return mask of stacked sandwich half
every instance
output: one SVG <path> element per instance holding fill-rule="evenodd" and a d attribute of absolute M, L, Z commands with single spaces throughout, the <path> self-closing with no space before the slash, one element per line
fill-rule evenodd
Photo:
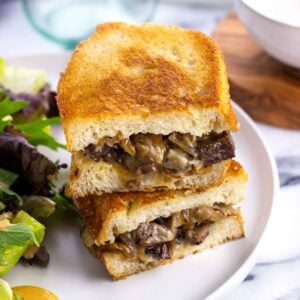
<path fill-rule="evenodd" d="M 91 253 L 102 260 L 111 276 L 116 279 L 124 278 L 132 274 L 164 264 L 192 253 L 199 252 L 227 241 L 244 237 L 243 220 L 236 204 L 243 199 L 244 190 L 247 174 L 238 162 L 234 161 L 234 145 L 230 132 L 238 130 L 238 123 L 230 103 L 227 78 L 222 54 L 215 42 L 201 33 L 174 27 L 149 24 L 131 25 L 120 23 L 108 23 L 98 27 L 92 36 L 78 45 L 58 85 L 58 102 L 69 151 L 73 154 L 68 186 L 68 191 L 79 208 L 84 226 L 82 237 Z"/>

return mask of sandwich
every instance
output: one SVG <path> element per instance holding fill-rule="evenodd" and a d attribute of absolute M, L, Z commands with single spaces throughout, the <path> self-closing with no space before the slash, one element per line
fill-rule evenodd
<path fill-rule="evenodd" d="M 247 174 L 241 165 L 234 160 L 235 147 L 230 133 L 238 130 L 238 122 L 231 106 L 226 71 L 221 50 L 212 39 L 202 33 L 173 26 L 164 26 L 152 24 L 132 25 L 121 23 L 107 23 L 98 26 L 92 36 L 78 45 L 59 81 L 57 99 L 68 148 L 72 155 L 67 191 L 79 209 L 83 225 L 81 236 L 90 253 L 103 262 L 109 274 L 116 280 L 177 260 L 189 254 L 200 252 L 228 241 L 244 237 L 243 217 L 237 205 L 243 198 Z"/>
<path fill-rule="evenodd" d="M 247 180 L 247 174 L 240 164 L 232 160 L 222 183 L 199 190 L 181 190 L 159 191 L 149 193 L 139 192 L 106 194 L 102 195 L 91 195 L 75 200 L 82 217 L 84 226 L 81 235 L 86 246 L 94 256 L 102 260 L 109 274 L 116 280 L 123 279 L 130 275 L 156 267 L 204 250 L 214 247 L 227 241 L 238 239 L 244 236 L 243 221 L 240 211 L 236 206 L 243 198 L 245 184 Z"/>
<path fill-rule="evenodd" d="M 67 148 L 72 154 L 71 168 L 68 187 L 69 195 L 76 198 L 107 193 L 140 191 L 145 192 L 180 189 L 202 189 L 222 181 L 230 165 L 235 153 L 234 145 L 230 132 L 238 130 L 238 122 L 231 106 L 226 71 L 221 50 L 213 40 L 202 33 L 173 26 L 163 26 L 151 24 L 133 25 L 122 23 L 107 23 L 97 27 L 96 32 L 89 38 L 78 45 L 59 81 L 57 100 L 67 141 Z"/>

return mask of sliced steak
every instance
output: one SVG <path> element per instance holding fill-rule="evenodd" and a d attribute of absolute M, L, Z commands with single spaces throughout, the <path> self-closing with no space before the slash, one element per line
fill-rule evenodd
<path fill-rule="evenodd" d="M 167 136 L 151 134 L 139 134 L 130 136 L 128 139 L 122 139 L 120 134 L 115 138 L 104 137 L 98 145 L 90 144 L 84 149 L 84 154 L 96 161 L 102 160 L 111 163 L 119 163 L 130 172 L 140 176 L 150 173 L 161 173 L 170 174 L 174 176 L 186 174 L 192 170 L 196 170 L 233 157 L 235 149 L 234 144 L 229 132 L 223 132 L 219 134 L 213 133 L 202 137 L 198 137 L 187 134 L 173 133 Z"/>
<path fill-rule="evenodd" d="M 187 230 L 185 233 L 185 239 L 192 244 L 199 244 L 203 242 L 209 234 L 209 228 L 211 224 L 205 224 L 196 226 L 195 227 L 194 229 Z"/>
<path fill-rule="evenodd" d="M 197 151 L 199 158 L 203 163 L 204 168 L 205 167 L 224 160 L 234 157 L 235 153 L 235 149 L 234 144 L 232 138 L 228 132 L 224 132 L 220 134 L 214 134 L 207 136 L 207 138 L 197 141 Z"/>
<path fill-rule="evenodd" d="M 158 259 L 170 259 L 171 257 L 169 249 L 167 243 L 161 243 L 163 244 L 158 244 L 153 246 L 149 246 L 145 248 L 145 254 L 152 256 Z"/>
<path fill-rule="evenodd" d="M 183 244 L 191 244 L 198 245 L 205 241 L 209 234 L 209 230 L 213 223 L 218 221 L 226 217 L 237 214 L 238 210 L 229 205 L 215 203 L 213 206 L 201 206 L 184 210 L 174 213 L 168 217 L 160 217 L 148 223 L 142 223 L 133 231 L 118 235 L 114 243 L 102 245 L 99 251 L 122 252 L 126 257 L 144 261 L 150 258 L 155 259 L 169 259 L 173 255 L 173 251 L 176 250 L 176 245 Z M 144 256 L 150 256 L 148 258 Z"/>
<path fill-rule="evenodd" d="M 159 244 L 165 242 L 172 240 L 174 236 L 171 230 L 169 230 L 166 226 L 162 225 L 160 225 L 154 222 L 149 222 L 151 223 L 144 223 L 140 224 L 136 231 L 136 241 L 138 245 L 141 245 L 146 246 Z"/>

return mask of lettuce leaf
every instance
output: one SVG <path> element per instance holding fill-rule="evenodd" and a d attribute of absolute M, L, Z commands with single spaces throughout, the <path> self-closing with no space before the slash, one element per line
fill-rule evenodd
<path fill-rule="evenodd" d="M 16 180 L 18 177 L 18 175 L 2 168 L 0 168 L 0 211 L 4 209 L 7 206 L 4 204 L 7 204 L 12 201 L 18 206 L 23 205 L 23 199 L 16 193 L 10 189 L 9 188 Z"/>
<path fill-rule="evenodd" d="M 26 250 L 28 246 L 33 245 L 39 246 L 42 242 L 44 238 L 45 232 L 45 227 L 40 223 L 25 212 L 21 210 L 16 215 L 12 221 L 14 223 L 3 229 L 0 232 L 0 276 L 4 275 L 10 271 L 13 266 L 17 263 L 23 254 Z"/>
<path fill-rule="evenodd" d="M 19 177 L 11 188 L 13 190 L 19 194 L 24 195 L 34 195 L 52 196 L 51 188 L 49 185 L 49 178 L 54 176 L 58 171 L 58 166 L 52 162 L 45 156 L 38 151 L 36 147 L 32 146 L 24 137 L 5 132 L 0 134 L 0 166 L 5 169 L 15 173 L 19 175 Z"/>
<path fill-rule="evenodd" d="M 39 92 L 35 93 L 15 93 L 0 86 L 0 93 L 2 93 L 2 98 L 9 97 L 13 102 L 23 100 L 21 101 L 25 101 L 29 104 L 17 112 L 13 114 L 14 123 L 18 124 L 19 123 L 27 123 L 32 121 L 43 116 L 47 115 L 47 117 L 53 117 L 59 115 L 56 101 L 56 93 L 51 91 L 49 84 L 45 84 Z M 1 94 L 0 97 L 1 100 Z"/>
<path fill-rule="evenodd" d="M 34 235 L 34 237 L 31 242 L 31 244 L 36 244 L 34 245 L 39 246 L 42 242 L 44 238 L 45 232 L 45 226 L 31 216 L 26 212 L 22 210 L 20 210 L 14 217 L 12 221 L 12 223 L 17 224 L 25 224 L 31 227 L 33 231 Z"/>
<path fill-rule="evenodd" d="M 0 167 L 0 187 L 9 187 L 14 183 L 18 176 L 17 174 L 10 171 L 4 169 Z"/>
<path fill-rule="evenodd" d="M 15 93 L 35 93 L 39 91 L 45 85 L 46 81 L 46 77 L 44 71 L 27 68 L 17 67 L 11 66 L 6 64 L 3 58 L 0 61 L 0 84 L 2 85 L 7 89 L 11 90 Z"/>
<path fill-rule="evenodd" d="M 55 93 L 51 92 L 49 84 L 46 84 L 44 72 L 30 69 L 10 67 L 6 65 L 4 60 L 0 58 L 0 132 L 3 132 L 7 126 L 12 124 L 27 134 L 29 142 L 34 146 L 43 145 L 53 150 L 60 148 L 66 149 L 64 145 L 58 142 L 47 132 L 47 128 L 52 125 L 60 123 L 60 117 L 46 118 L 45 115 L 53 116 L 58 114 L 55 97 Z"/>
<path fill-rule="evenodd" d="M 0 77 L 3 77 L 4 73 L 5 66 L 6 64 L 4 59 L 0 57 Z"/>
<path fill-rule="evenodd" d="M 0 188 L 0 200 L 3 204 L 7 204 L 10 202 L 15 202 L 13 203 L 17 206 L 19 206 L 23 205 L 23 201 L 22 197 L 21 197 L 16 193 L 10 189 L 9 188 L 1 187 Z M 0 210 L 1 212 L 1 208 Z"/>
<path fill-rule="evenodd" d="M 59 148 L 66 149 L 65 145 L 58 142 L 46 131 L 48 127 L 60 123 L 60 117 L 46 118 L 40 118 L 36 120 L 29 123 L 21 124 L 14 124 L 14 119 L 10 116 L 28 104 L 26 101 L 12 101 L 7 97 L 2 101 L 0 101 L 0 133 L 3 132 L 8 125 L 12 124 L 18 129 L 24 132 L 28 137 L 29 142 L 34 146 L 43 145 L 53 150 L 57 150 Z"/>
<path fill-rule="evenodd" d="M 36 196 L 25 196 L 23 197 L 24 203 L 22 206 L 22 210 L 26 211 L 28 213 L 32 216 L 37 219 L 40 218 L 46 218 L 50 216 L 55 210 L 56 206 L 56 203 L 50 199 L 46 197 L 38 195 L 34 195 Z"/>
<path fill-rule="evenodd" d="M 24 223 L 20 223 L 18 224 L 14 224 L 3 230 L 0 230 L 0 249 L 4 247 L 11 246 L 20 246 L 27 245 L 29 242 L 36 245 L 36 246 L 40 246 L 36 238 L 32 227 Z"/>
<path fill-rule="evenodd" d="M 0 299 L 3 300 L 16 300 L 14 299 L 13 298 L 13 292 L 8 283 L 5 281 L 1 279 L 0 280 Z"/>

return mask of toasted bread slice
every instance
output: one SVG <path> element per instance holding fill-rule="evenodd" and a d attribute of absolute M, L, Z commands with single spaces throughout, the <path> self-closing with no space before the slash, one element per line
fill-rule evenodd
<path fill-rule="evenodd" d="M 113 243 L 118 235 L 134 230 L 142 223 L 152 221 L 160 217 L 168 217 L 172 214 L 183 210 L 197 207 L 203 205 L 211 206 L 215 203 L 234 204 L 242 200 L 244 193 L 245 184 L 247 180 L 247 174 L 240 164 L 233 160 L 223 180 L 223 182 L 216 186 L 211 187 L 201 191 L 197 190 L 181 190 L 165 191 L 149 193 L 123 193 L 105 194 L 101 196 L 92 195 L 77 199 L 76 202 L 80 210 L 83 220 L 91 234 L 96 245 L 102 245 L 106 243 Z"/>
<path fill-rule="evenodd" d="M 131 25 L 123 23 L 107 23 L 97 27 L 95 33 L 89 38 L 78 45 L 70 60 L 65 72 L 61 74 L 58 89 L 57 100 L 67 141 L 67 147 L 72 152 L 82 150 L 90 144 L 97 144 L 100 138 L 107 136 L 113 137 L 120 134 L 125 138 L 138 133 L 169 134 L 173 132 L 188 133 L 197 136 L 201 136 L 210 132 L 233 131 L 237 130 L 238 126 L 237 120 L 230 103 L 229 92 L 226 71 L 221 50 L 217 44 L 209 37 L 202 33 L 173 26 L 164 26 L 153 24 Z"/>
<path fill-rule="evenodd" d="M 140 178 L 136 177 L 125 170 L 116 164 L 112 164 L 101 161 L 95 162 L 87 157 L 80 154 L 72 155 L 71 169 L 69 174 L 68 189 L 69 196 L 74 198 L 83 197 L 91 194 L 96 195 L 100 195 L 104 193 L 141 191 L 146 192 L 161 190 L 186 189 L 189 188 L 204 188 L 213 184 L 216 184 L 222 181 L 228 168 L 231 164 L 231 160 L 223 161 L 202 169 L 195 174 L 190 174 L 180 177 L 167 176 L 159 173 L 151 173 L 144 177 Z"/>
<path fill-rule="evenodd" d="M 243 220 L 239 213 L 235 216 L 230 216 L 219 221 L 210 226 L 208 237 L 204 241 L 204 242 L 198 245 L 179 244 L 173 251 L 172 259 L 164 259 L 149 263 L 130 260 L 120 253 L 114 252 L 105 252 L 101 254 L 91 250 L 92 254 L 101 259 L 103 262 L 109 274 L 116 280 L 123 279 L 131 275 L 162 265 L 170 263 L 177 259 L 180 259 L 190 254 L 195 254 L 217 246 L 228 241 L 238 239 L 244 237 Z"/>

